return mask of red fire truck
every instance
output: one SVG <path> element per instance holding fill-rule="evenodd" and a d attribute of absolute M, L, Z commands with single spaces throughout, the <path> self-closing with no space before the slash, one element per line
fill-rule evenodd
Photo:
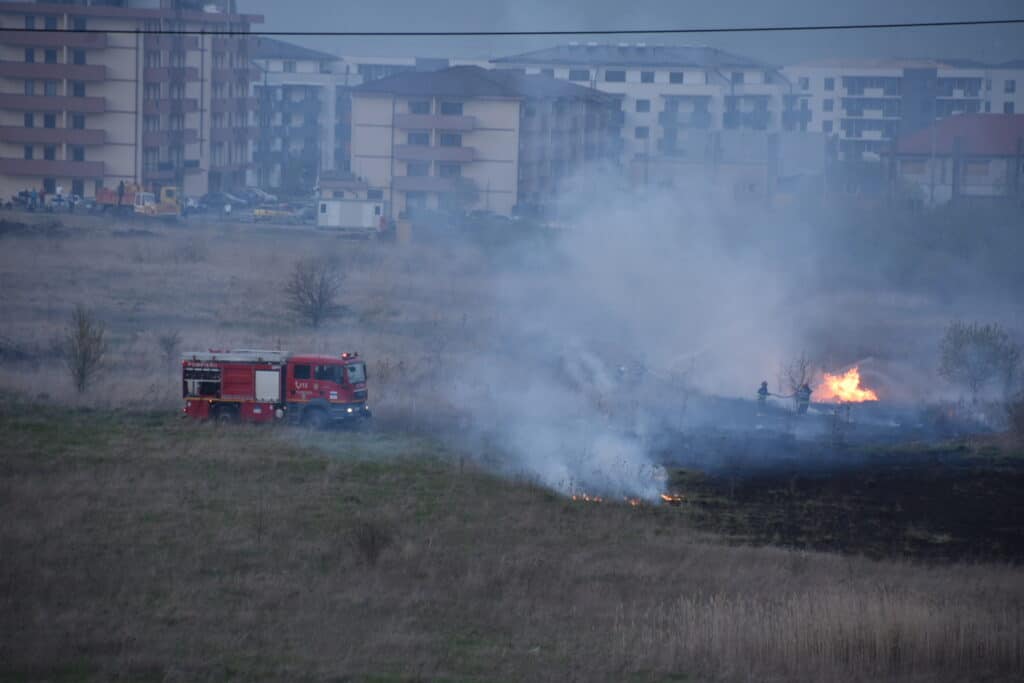
<path fill-rule="evenodd" d="M 371 413 L 367 403 L 366 365 L 355 353 L 344 353 L 339 356 L 295 355 L 279 351 L 240 349 L 185 353 L 182 364 L 182 388 L 185 401 L 184 414 L 197 419 L 225 421 L 266 422 L 277 420 L 306 424 L 316 428 L 326 428 L 329 424 L 369 418 Z"/>

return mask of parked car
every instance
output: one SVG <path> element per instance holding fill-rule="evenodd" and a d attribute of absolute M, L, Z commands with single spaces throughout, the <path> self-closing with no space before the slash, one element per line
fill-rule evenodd
<path fill-rule="evenodd" d="M 253 204 L 265 204 L 277 202 L 278 199 L 276 195 L 267 192 L 257 187 L 250 187 L 241 192 L 242 197 Z"/>
<path fill-rule="evenodd" d="M 226 212 L 226 207 L 237 208 L 245 207 L 249 204 L 245 199 L 226 192 L 210 192 L 199 199 L 199 209 L 207 211 Z"/>

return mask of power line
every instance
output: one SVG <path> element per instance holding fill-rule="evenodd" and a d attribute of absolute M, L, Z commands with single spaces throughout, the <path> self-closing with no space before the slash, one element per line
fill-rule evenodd
<path fill-rule="evenodd" d="M 645 29 L 546 30 L 528 31 L 244 31 L 145 29 L 34 29 L 13 27 L 0 27 L 0 32 L 21 33 L 72 33 L 172 35 L 246 36 L 269 37 L 509 37 L 666 35 L 732 33 L 879 30 L 922 28 L 968 27 L 1024 24 L 1024 18 L 1007 19 L 948 21 L 803 25 L 691 28 Z"/>

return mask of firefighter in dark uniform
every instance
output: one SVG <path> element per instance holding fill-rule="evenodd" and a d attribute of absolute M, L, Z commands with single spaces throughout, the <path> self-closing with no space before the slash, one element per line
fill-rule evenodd
<path fill-rule="evenodd" d="M 762 381 L 762 382 L 757 392 L 757 402 L 758 414 L 764 414 L 767 402 L 767 399 L 770 394 L 767 381 Z"/>
<path fill-rule="evenodd" d="M 812 391 L 806 382 L 799 387 L 795 393 L 795 397 L 797 405 L 797 414 L 802 415 L 806 414 L 808 410 Z"/>

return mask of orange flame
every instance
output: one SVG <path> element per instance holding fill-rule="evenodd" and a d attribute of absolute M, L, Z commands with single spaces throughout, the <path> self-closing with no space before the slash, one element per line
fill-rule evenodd
<path fill-rule="evenodd" d="M 684 498 L 681 494 L 671 494 L 661 493 L 660 498 L 666 503 L 675 506 L 679 505 L 683 502 Z"/>
<path fill-rule="evenodd" d="M 573 501 L 599 503 L 603 502 L 603 498 L 598 496 L 593 496 L 586 493 L 578 493 L 580 494 L 575 494 L 571 497 Z"/>
<path fill-rule="evenodd" d="M 860 376 L 858 367 L 854 366 L 841 375 L 824 374 L 824 379 L 814 392 L 818 400 L 851 403 L 855 403 L 879 400 L 877 395 L 873 390 L 860 387 Z"/>

